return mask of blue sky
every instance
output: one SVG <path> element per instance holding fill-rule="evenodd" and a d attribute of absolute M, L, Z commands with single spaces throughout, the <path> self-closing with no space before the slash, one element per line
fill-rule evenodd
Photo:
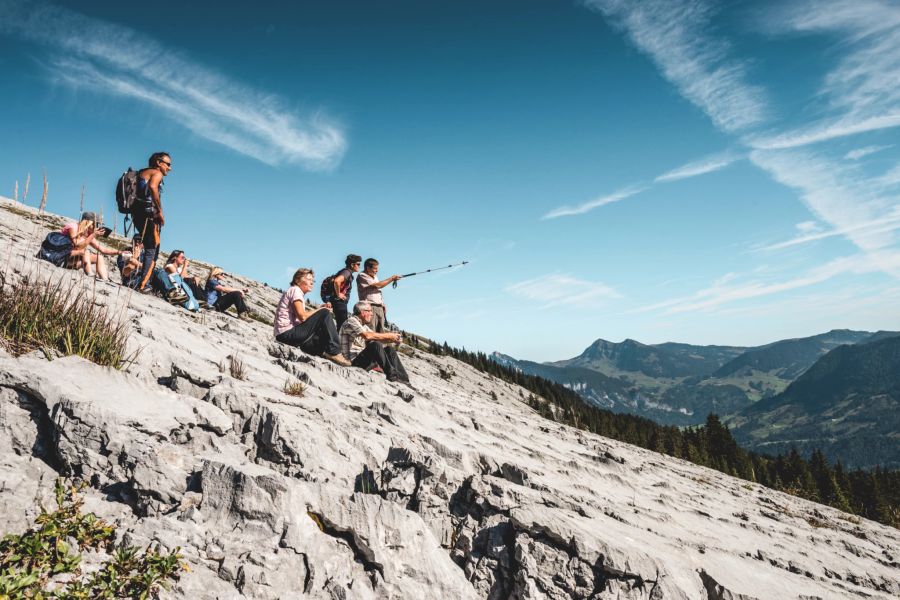
<path fill-rule="evenodd" d="M 752 345 L 839 328 L 900 329 L 900 6 L 865 0 L 747 2 L 583 0 L 319 2 L 181 3 L 123 6 L 121 2 L 0 2 L 1 194 L 10 197 L 31 172 L 30 204 L 36 203 L 42 168 L 50 181 L 48 210 L 75 217 L 83 184 L 89 206 L 114 214 L 113 184 L 124 167 L 142 165 L 153 150 L 170 151 L 175 168 L 166 183 L 164 244 L 283 288 L 298 266 L 312 266 L 320 280 L 339 267 L 348 251 L 380 259 L 384 276 L 470 260 L 464 268 L 409 279 L 386 293 L 390 317 L 407 329 L 459 346 L 544 361 L 574 356 L 595 339 Z"/>

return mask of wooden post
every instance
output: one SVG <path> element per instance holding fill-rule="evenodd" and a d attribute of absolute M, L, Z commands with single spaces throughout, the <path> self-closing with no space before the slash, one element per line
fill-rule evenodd
<path fill-rule="evenodd" d="M 24 190 L 23 198 L 22 202 L 25 203 L 27 199 L 28 192 L 30 181 L 30 173 L 28 173 L 26 179 Z"/>
<path fill-rule="evenodd" d="M 14 194 L 14 201 L 17 202 L 18 200 L 18 181 L 17 179 L 15 183 Z"/>
<path fill-rule="evenodd" d="M 82 213 L 84 212 L 84 207 L 85 189 L 85 185 L 83 184 L 81 189 L 80 210 L 79 212 Z"/>

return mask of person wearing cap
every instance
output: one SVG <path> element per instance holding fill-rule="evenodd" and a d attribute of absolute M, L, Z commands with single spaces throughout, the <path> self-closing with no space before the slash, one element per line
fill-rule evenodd
<path fill-rule="evenodd" d="M 103 280 L 108 280 L 108 266 L 102 256 L 114 256 L 121 255 L 121 251 L 105 247 L 98 242 L 97 236 L 107 237 L 111 231 L 108 227 L 97 226 L 97 218 L 95 212 L 84 212 L 79 222 L 71 222 L 64 226 L 59 232 L 69 237 L 72 243 L 72 250 L 69 256 L 68 268 L 83 269 L 86 275 L 94 275 Z"/>
<path fill-rule="evenodd" d="M 165 152 L 156 152 L 150 156 L 147 168 L 141 170 L 138 175 L 138 198 L 141 200 L 134 205 L 132 214 L 136 235 L 141 240 L 144 250 L 142 268 L 137 286 L 140 291 L 149 291 L 149 283 L 152 277 L 160 247 L 161 228 L 166 224 L 162 208 L 161 199 L 164 177 L 168 175 L 173 167 L 170 155 Z"/>
<path fill-rule="evenodd" d="M 248 290 L 243 290 L 226 286 L 222 283 L 221 278 L 228 275 L 221 268 L 213 267 L 208 275 L 205 288 L 208 306 L 215 308 L 219 312 L 224 312 L 230 307 L 235 306 L 238 314 L 238 318 L 247 321 L 252 321 L 252 317 L 250 317 L 249 310 L 244 301 L 244 293 Z"/>
<path fill-rule="evenodd" d="M 359 301 L 368 303 L 372 309 L 372 316 L 371 321 L 368 325 L 371 330 L 377 333 L 383 333 L 386 321 L 386 308 L 383 301 L 382 288 L 400 279 L 401 275 L 394 275 L 381 282 L 377 277 L 379 262 L 373 258 L 368 258 L 364 263 L 364 272 L 356 276 Z"/>

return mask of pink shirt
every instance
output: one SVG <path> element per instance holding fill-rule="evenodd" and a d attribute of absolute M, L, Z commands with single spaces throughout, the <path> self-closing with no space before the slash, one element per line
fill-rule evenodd
<path fill-rule="evenodd" d="M 293 307 L 293 303 L 297 300 L 304 302 L 304 295 L 299 286 L 292 285 L 288 290 L 284 292 L 277 306 L 275 315 L 274 326 L 274 334 L 277 336 L 285 332 L 302 323 Z"/>

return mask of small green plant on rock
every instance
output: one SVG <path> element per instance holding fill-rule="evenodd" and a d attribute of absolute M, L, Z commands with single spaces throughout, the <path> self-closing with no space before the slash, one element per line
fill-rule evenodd
<path fill-rule="evenodd" d="M 79 495 L 80 488 L 66 484 L 58 479 L 55 486 L 57 509 L 49 513 L 43 506 L 33 528 L 20 535 L 7 535 L 0 542 L 0 599 L 45 599 L 85 600 L 97 598 L 156 598 L 160 588 L 167 588 L 170 580 L 177 580 L 180 570 L 186 569 L 178 548 L 172 553 L 162 553 L 148 546 L 142 553 L 138 548 L 115 544 L 115 528 L 90 513 L 82 514 L 83 501 Z M 82 549 L 107 552 L 111 557 L 101 568 L 86 575 L 81 571 Z"/>

